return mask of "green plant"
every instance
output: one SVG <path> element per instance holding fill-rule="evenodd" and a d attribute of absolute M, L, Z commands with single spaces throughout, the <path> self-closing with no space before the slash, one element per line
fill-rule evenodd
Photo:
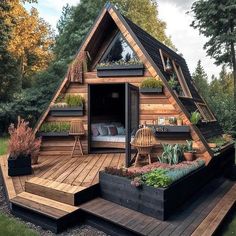
<path fill-rule="evenodd" d="M 187 152 L 193 152 L 194 151 L 193 148 L 193 141 L 191 140 L 186 140 L 186 144 L 187 143 L 184 147 L 184 151 Z"/>
<path fill-rule="evenodd" d="M 146 78 L 148 79 L 143 80 L 140 86 L 142 88 L 162 88 L 163 86 L 163 85 L 162 81 L 151 77 Z"/>
<path fill-rule="evenodd" d="M 172 89 L 176 89 L 177 85 L 178 85 L 178 81 L 174 79 L 176 78 L 172 77 L 171 77 L 169 81 L 168 82 L 168 83 L 171 88 Z"/>
<path fill-rule="evenodd" d="M 80 95 L 74 95 L 68 94 L 65 96 L 65 100 L 64 100 L 67 104 L 69 107 L 73 107 L 82 106 L 84 103 L 84 98 Z"/>
<path fill-rule="evenodd" d="M 171 165 L 174 164 L 178 164 L 180 162 L 183 155 L 183 146 L 179 144 L 172 145 L 170 144 L 162 144 L 163 148 L 163 152 L 160 158 L 158 155 L 159 162 L 160 161 L 162 163 L 167 163 Z"/>
<path fill-rule="evenodd" d="M 197 111 L 195 111 L 191 113 L 191 115 L 190 119 L 191 123 L 197 125 L 195 124 L 199 124 L 198 123 L 201 119 L 201 114 Z"/>
<path fill-rule="evenodd" d="M 45 122 L 40 128 L 40 132 L 46 132 L 44 133 L 53 132 L 68 132 L 70 128 L 70 123 L 66 122 Z"/>
<path fill-rule="evenodd" d="M 124 60 L 122 60 L 122 59 L 118 61 L 113 61 L 103 62 L 98 64 L 97 67 L 105 67 L 115 65 L 140 65 L 138 64 L 142 65 L 142 63 L 137 59 L 134 58 L 128 61 Z"/>
<path fill-rule="evenodd" d="M 210 143 L 215 143 L 217 147 L 219 147 L 223 146 L 228 143 L 222 136 L 216 136 L 214 137 L 213 137 L 207 140 L 209 144 Z"/>
<path fill-rule="evenodd" d="M 155 169 L 155 170 L 150 172 L 143 175 L 142 176 L 142 180 L 146 185 L 156 187 L 156 188 L 161 187 L 166 187 L 172 183 L 172 180 L 167 175 L 165 170 L 159 169 Z"/>

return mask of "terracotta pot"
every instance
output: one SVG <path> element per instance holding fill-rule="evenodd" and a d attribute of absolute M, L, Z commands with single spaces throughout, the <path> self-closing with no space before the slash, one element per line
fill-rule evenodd
<path fill-rule="evenodd" d="M 217 147 L 216 143 L 208 143 L 208 146 L 211 148 L 216 148 Z"/>
<path fill-rule="evenodd" d="M 183 154 L 186 161 L 193 161 L 193 153 L 191 152 L 184 152 L 184 154 Z"/>
<path fill-rule="evenodd" d="M 182 126 L 183 125 L 183 121 L 182 120 L 178 120 L 177 118 L 177 124 L 178 126 Z"/>

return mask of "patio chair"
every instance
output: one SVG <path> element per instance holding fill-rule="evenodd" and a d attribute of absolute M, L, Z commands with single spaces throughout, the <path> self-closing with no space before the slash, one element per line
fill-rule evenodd
<path fill-rule="evenodd" d="M 149 164 L 151 164 L 151 152 L 154 146 L 158 144 L 158 143 L 151 129 L 147 127 L 146 127 L 139 129 L 136 133 L 134 138 L 130 144 L 136 148 L 138 152 L 135 158 L 135 162 L 134 166 L 136 167 L 139 157 L 143 155 L 147 156 L 149 160 Z"/>
<path fill-rule="evenodd" d="M 77 144 L 77 143 L 79 144 L 79 148 L 81 153 L 81 155 L 83 155 L 83 151 L 80 138 L 85 135 L 85 132 L 84 127 L 82 121 L 72 121 L 70 124 L 70 128 L 69 135 L 74 136 L 75 141 L 73 147 L 71 155 L 72 158 Z"/>

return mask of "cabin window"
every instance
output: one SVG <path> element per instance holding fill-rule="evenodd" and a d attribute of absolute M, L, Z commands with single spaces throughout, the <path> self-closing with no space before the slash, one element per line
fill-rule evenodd
<path fill-rule="evenodd" d="M 115 37 L 102 57 L 100 61 L 100 63 L 111 64 L 131 64 L 140 63 L 136 55 L 127 42 L 123 37 L 121 33 L 119 32 Z"/>
<path fill-rule="evenodd" d="M 161 58 L 164 70 L 167 74 L 167 79 L 170 86 L 175 92 L 178 96 L 183 97 L 187 97 L 192 98 L 192 96 L 185 79 L 181 68 L 174 59 L 173 59 L 165 53 L 160 49 L 159 51 L 160 51 Z"/>
<path fill-rule="evenodd" d="M 205 103 L 195 103 L 203 119 L 203 121 L 209 122 L 214 121 L 216 121 L 216 119 L 213 114 Z"/>

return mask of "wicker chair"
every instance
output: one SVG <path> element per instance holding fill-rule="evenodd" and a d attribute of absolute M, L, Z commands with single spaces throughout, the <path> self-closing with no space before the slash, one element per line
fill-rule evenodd
<path fill-rule="evenodd" d="M 84 127 L 82 121 L 72 121 L 70 124 L 70 128 L 69 135 L 74 136 L 75 141 L 73 147 L 71 155 L 72 158 L 76 147 L 77 142 L 79 145 L 80 151 L 83 156 L 83 151 L 80 139 L 81 137 L 81 136 L 85 135 L 85 132 Z"/>
<path fill-rule="evenodd" d="M 158 144 L 158 143 L 151 129 L 147 127 L 146 127 L 139 129 L 136 133 L 134 138 L 130 144 L 136 148 L 138 152 L 135 159 L 135 167 L 136 167 L 138 160 L 140 156 L 144 155 L 148 156 L 149 162 L 150 165 L 151 163 L 151 152 L 153 147 Z"/>

